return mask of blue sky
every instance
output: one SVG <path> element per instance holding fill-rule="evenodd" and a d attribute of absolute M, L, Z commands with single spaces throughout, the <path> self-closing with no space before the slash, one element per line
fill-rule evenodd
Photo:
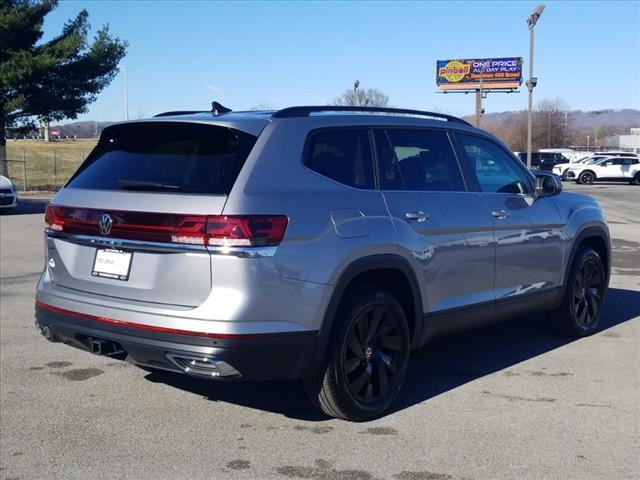
<path fill-rule="evenodd" d="M 130 118 L 139 118 L 174 109 L 208 109 L 213 98 L 238 111 L 266 102 L 276 108 L 299 104 L 322 104 L 333 99 L 359 79 L 362 87 L 376 87 L 387 93 L 394 106 L 434 110 L 457 115 L 472 114 L 474 107 L 473 95 L 436 93 L 435 68 L 436 59 L 523 56 L 527 74 L 529 37 L 525 19 L 539 2 L 496 2 L 478 1 L 456 2 L 286 2 L 122 1 L 65 1 L 45 19 L 45 40 L 59 33 L 64 23 L 85 7 L 94 31 L 100 26 L 108 23 L 113 34 L 129 42 L 128 54 L 122 62 L 128 69 Z M 546 1 L 546 9 L 536 27 L 534 75 L 539 78 L 533 101 L 561 96 L 573 109 L 640 108 L 640 1 L 553 2 Z M 80 119 L 119 120 L 124 118 L 123 77 L 121 73 Z M 525 88 L 518 94 L 491 94 L 485 101 L 486 112 L 525 109 L 528 101 Z"/>

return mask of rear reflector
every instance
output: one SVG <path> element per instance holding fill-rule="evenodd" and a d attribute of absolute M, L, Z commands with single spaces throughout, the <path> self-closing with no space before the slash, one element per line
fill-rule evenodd
<path fill-rule="evenodd" d="M 217 333 L 201 332 L 149 325 L 115 319 L 76 312 L 56 307 L 36 300 L 35 307 L 71 317 L 84 320 L 142 330 L 179 335 L 192 336 L 217 339 L 251 339 L 272 336 L 277 334 L 262 333 L 248 334 Z"/>
<path fill-rule="evenodd" d="M 288 223 L 287 216 L 273 215 L 228 216 L 224 215 L 191 215 L 105 210 L 48 205 L 46 209 L 45 218 L 46 228 L 52 231 L 112 238 L 167 243 L 239 247 L 278 246 L 283 239 Z"/>

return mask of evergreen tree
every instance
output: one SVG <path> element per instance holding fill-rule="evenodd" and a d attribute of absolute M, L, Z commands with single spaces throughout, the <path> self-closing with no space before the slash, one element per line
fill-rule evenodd
<path fill-rule="evenodd" d="M 97 94 L 117 75 L 119 61 L 124 57 L 127 43 L 111 36 L 107 25 L 98 30 L 92 43 L 88 41 L 89 26 L 87 10 L 83 10 L 73 19 L 66 23 L 60 35 L 47 42 L 39 42 L 43 34 L 42 28 L 45 16 L 57 6 L 59 0 L 0 0 L 0 174 L 6 174 L 7 169 L 6 156 L 6 128 L 21 126 L 33 126 L 38 123 L 74 118 L 87 111 L 87 106 L 96 99 Z"/>

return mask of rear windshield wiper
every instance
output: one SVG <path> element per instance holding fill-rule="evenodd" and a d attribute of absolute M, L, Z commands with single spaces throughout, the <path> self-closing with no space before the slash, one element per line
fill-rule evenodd
<path fill-rule="evenodd" d="M 178 185 L 165 184 L 157 182 L 151 182 L 132 180 L 121 179 L 117 181 L 123 190 L 151 191 L 177 191 L 183 188 Z"/>

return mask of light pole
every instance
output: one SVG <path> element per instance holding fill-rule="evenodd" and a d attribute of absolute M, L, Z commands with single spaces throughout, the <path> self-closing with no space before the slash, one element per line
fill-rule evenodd
<path fill-rule="evenodd" d="M 359 102 L 357 96 L 357 90 L 360 84 L 359 80 L 356 80 L 354 83 L 354 105 L 359 105 Z"/>
<path fill-rule="evenodd" d="M 124 100 L 125 114 L 125 118 L 128 122 L 129 119 L 128 102 L 128 87 L 127 70 L 126 66 L 122 65 L 119 65 L 120 70 L 122 70 L 124 74 Z"/>
<path fill-rule="evenodd" d="M 526 84 L 528 91 L 528 109 L 527 132 L 527 168 L 531 169 L 532 139 L 532 101 L 533 89 L 537 84 L 537 78 L 533 76 L 533 65 L 534 43 L 534 27 L 541 15 L 545 7 L 543 4 L 539 4 L 534 10 L 531 15 L 527 18 L 527 22 L 530 32 L 529 66 L 529 78 Z"/>

